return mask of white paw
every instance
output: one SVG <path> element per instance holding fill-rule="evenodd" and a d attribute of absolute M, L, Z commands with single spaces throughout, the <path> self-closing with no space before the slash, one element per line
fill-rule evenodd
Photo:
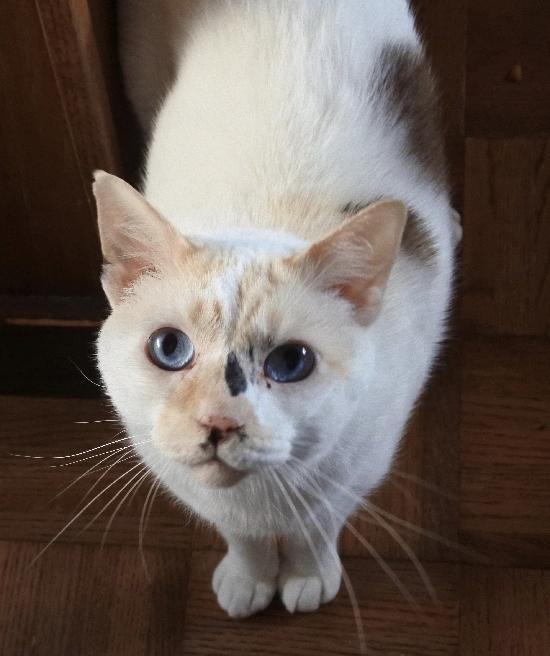
<path fill-rule="evenodd" d="M 252 578 L 248 572 L 239 569 L 239 565 L 232 559 L 227 554 L 217 567 L 213 576 L 212 585 L 220 607 L 226 611 L 231 618 L 243 618 L 254 614 L 266 608 L 270 603 L 276 591 L 276 580 L 259 580 Z"/>
<path fill-rule="evenodd" d="M 321 574 L 302 575 L 288 571 L 282 571 L 278 582 L 279 592 L 286 609 L 290 612 L 312 612 L 317 610 L 322 603 L 327 603 L 335 597 L 339 590 L 341 578 L 341 569 L 331 566 Z"/>

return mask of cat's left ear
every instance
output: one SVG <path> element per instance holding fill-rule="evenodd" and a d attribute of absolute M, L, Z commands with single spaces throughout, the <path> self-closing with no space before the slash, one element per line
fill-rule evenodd
<path fill-rule="evenodd" d="M 119 178 L 103 171 L 95 171 L 93 190 L 96 199 L 99 231 L 104 261 L 102 276 L 102 284 L 112 308 L 118 303 L 141 275 L 158 269 L 164 261 L 178 256 L 182 250 L 194 248 L 155 210 L 137 190 Z"/>
<path fill-rule="evenodd" d="M 358 321 L 364 325 L 370 323 L 378 314 L 390 272 L 398 252 L 407 218 L 407 210 L 404 204 L 398 201 L 381 201 L 365 208 L 349 219 L 339 228 L 320 241 L 315 243 L 305 251 L 294 256 L 291 260 L 293 266 L 298 266 L 302 273 L 316 285 L 327 291 L 334 292 L 352 304 Z"/>

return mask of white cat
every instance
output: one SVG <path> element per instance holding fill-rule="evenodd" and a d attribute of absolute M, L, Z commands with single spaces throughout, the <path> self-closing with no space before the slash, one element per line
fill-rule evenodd
<path fill-rule="evenodd" d="M 97 341 L 99 365 L 108 391 L 142 459 L 174 495 L 220 531 L 229 547 L 212 580 L 220 605 L 233 617 L 245 617 L 268 606 L 277 588 L 288 611 L 312 611 L 337 595 L 342 572 L 336 549 L 339 530 L 357 505 L 355 495 L 367 494 L 384 480 L 411 411 L 427 378 L 444 332 L 449 300 L 457 229 L 450 206 L 431 78 L 406 0 L 214 0 L 190 3 L 177 0 L 121 0 L 122 54 L 128 92 L 143 127 L 150 135 L 142 195 L 116 177 L 98 171 L 94 185 L 105 264 L 102 282 L 113 309 Z"/>

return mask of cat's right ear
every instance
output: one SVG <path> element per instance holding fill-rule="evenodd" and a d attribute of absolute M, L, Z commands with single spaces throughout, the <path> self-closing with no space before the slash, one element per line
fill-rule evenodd
<path fill-rule="evenodd" d="M 131 186 L 119 178 L 102 171 L 95 171 L 94 176 L 93 192 L 96 200 L 99 232 L 104 262 L 102 274 L 102 284 L 110 304 L 113 308 L 142 274 L 154 271 L 162 265 L 162 261 L 176 256 L 175 249 L 193 248 L 145 199 L 142 195 Z"/>
<path fill-rule="evenodd" d="M 391 200 L 385 200 L 373 204 L 361 210 L 334 231 L 302 252 L 295 255 L 290 259 L 291 264 L 307 276 L 313 283 L 328 292 L 335 293 L 352 304 L 356 317 L 361 324 L 367 325 L 374 320 L 380 310 L 383 296 L 391 270 L 397 255 L 407 218 L 407 209 L 402 202 Z"/>

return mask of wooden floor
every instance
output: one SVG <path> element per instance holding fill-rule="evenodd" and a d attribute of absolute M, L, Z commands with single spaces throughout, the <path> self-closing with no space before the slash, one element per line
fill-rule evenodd
<path fill-rule="evenodd" d="M 369 653 L 397 656 L 545 656 L 550 654 L 550 108 L 550 6 L 536 0 L 472 0 L 415 2 L 441 82 L 456 203 L 464 213 L 464 240 L 453 331 L 437 371 L 414 418 L 391 477 L 372 499 L 387 521 L 384 528 L 361 516 L 353 522 L 401 581 L 399 587 L 351 532 L 342 537 L 341 552 L 360 605 Z M 0 327 L 0 655 L 82 656 L 358 654 L 357 630 L 346 590 L 317 614 L 290 616 L 277 600 L 267 612 L 246 621 L 230 621 L 216 605 L 209 581 L 223 548 L 220 541 L 159 493 L 139 542 L 140 522 L 152 481 L 148 480 L 117 509 L 119 497 L 96 519 L 96 514 L 130 476 L 116 480 L 132 466 L 128 462 L 84 476 L 58 497 L 58 493 L 102 458 L 43 459 L 19 458 L 9 455 L 58 456 L 86 450 L 114 439 L 120 427 L 112 422 L 109 407 L 69 361 L 96 377 L 88 357 L 92 331 Z M 438 596 L 435 602 L 399 540 L 403 539 L 421 560 Z M 54 536 L 105 486 L 112 486 L 94 502 L 44 551 Z M 117 516 L 104 533 L 114 510 Z M 102 480 L 83 498 L 102 474 Z"/>

